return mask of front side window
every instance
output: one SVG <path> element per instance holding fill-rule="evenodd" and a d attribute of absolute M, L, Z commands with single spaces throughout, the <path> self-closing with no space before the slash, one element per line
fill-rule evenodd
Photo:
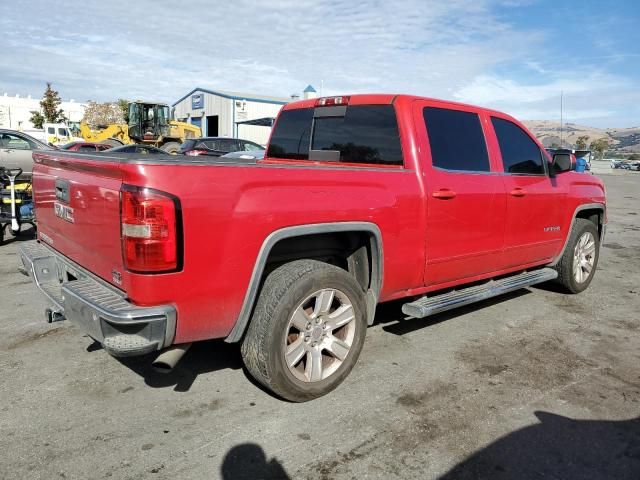
<path fill-rule="evenodd" d="M 26 139 L 16 135 L 4 133 L 5 134 L 1 134 L 0 143 L 1 147 L 6 149 L 21 150 L 27 150 L 38 149 L 35 143 L 31 142 Z"/>
<path fill-rule="evenodd" d="M 541 151 L 537 144 L 533 141 L 529 135 L 513 122 L 495 117 L 491 117 L 492 123 L 497 136 L 500 148 L 505 173 L 518 174 L 528 174 L 541 175 L 545 174 L 545 170 Z"/>
<path fill-rule="evenodd" d="M 267 156 L 282 158 L 309 160 L 321 160 L 350 163 L 393 165 L 402 165 L 403 161 L 398 125 L 394 108 L 390 105 L 359 105 L 343 107 L 324 107 L 322 115 L 314 114 L 313 108 L 282 111 L 277 122 L 270 142 Z"/>
<path fill-rule="evenodd" d="M 424 120 L 426 125 L 431 150 L 432 164 L 435 167 L 450 170 L 476 172 L 490 172 L 490 165 L 485 141 L 479 116 L 475 113 L 439 108 L 426 107 L 423 111 Z"/>
<path fill-rule="evenodd" d="M 61 136 L 69 137 L 71 136 L 68 130 L 64 128 L 58 128 L 58 135 Z"/>

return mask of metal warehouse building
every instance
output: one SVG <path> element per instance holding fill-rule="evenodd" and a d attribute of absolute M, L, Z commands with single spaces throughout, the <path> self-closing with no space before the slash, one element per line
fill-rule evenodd
<path fill-rule="evenodd" d="M 201 128 L 203 136 L 222 136 L 247 139 L 263 145 L 267 143 L 270 133 L 272 123 L 282 106 L 292 99 L 243 93 L 196 88 L 173 104 L 175 119 L 188 122 Z"/>

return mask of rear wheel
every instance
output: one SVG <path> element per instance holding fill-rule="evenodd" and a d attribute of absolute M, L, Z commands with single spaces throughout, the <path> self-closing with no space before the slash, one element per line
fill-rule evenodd
<path fill-rule="evenodd" d="M 181 144 L 177 142 L 168 142 L 161 146 L 161 149 L 170 154 L 177 154 L 179 151 Z"/>
<path fill-rule="evenodd" d="M 335 266 L 312 260 L 299 260 L 284 265 L 273 271 L 266 280 L 242 346 L 242 354 L 246 367 L 255 379 L 275 393 L 286 399 L 299 402 L 313 399 L 326 394 L 336 388 L 347 376 L 355 364 L 362 348 L 367 328 L 363 289 L 349 273 Z"/>
<path fill-rule="evenodd" d="M 579 293 L 585 290 L 591 282 L 595 273 L 599 256 L 599 236 L 597 227 L 594 223 L 586 219 L 577 218 L 574 222 L 567 245 L 561 259 L 555 268 L 558 272 L 557 282 L 561 284 L 569 293 Z"/>

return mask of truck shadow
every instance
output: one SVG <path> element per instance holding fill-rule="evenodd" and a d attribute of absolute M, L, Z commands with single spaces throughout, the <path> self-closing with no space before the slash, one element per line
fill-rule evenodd
<path fill-rule="evenodd" d="M 175 392 L 188 392 L 198 376 L 204 374 L 226 369 L 238 370 L 243 368 L 239 345 L 226 343 L 222 340 L 209 340 L 195 343 L 171 372 L 167 373 L 158 373 L 151 367 L 151 363 L 157 354 L 139 357 L 123 358 L 117 358 L 122 364 L 142 377 L 147 385 L 153 388 L 161 388 L 174 387 Z"/>
<path fill-rule="evenodd" d="M 523 480 L 544 478 L 561 479 L 623 480 L 640 479 L 640 417 L 621 421 L 593 420 L 577 420 L 548 412 L 536 411 L 535 416 L 541 422 L 512 432 L 485 447 L 458 464 L 440 478 L 440 480 L 513 479 Z"/>
<path fill-rule="evenodd" d="M 472 313 L 476 312 L 489 307 L 513 300 L 531 293 L 529 289 L 521 289 L 466 306 L 460 307 L 424 318 L 414 318 L 408 317 L 402 313 L 401 307 L 408 300 L 398 300 L 378 305 L 374 322 L 374 325 L 383 325 L 382 329 L 386 332 L 396 335 L 403 335 Z"/>
<path fill-rule="evenodd" d="M 209 340 L 195 343 L 171 372 L 167 373 L 158 373 L 150 366 L 157 353 L 142 357 L 118 358 L 121 363 L 142 377 L 147 385 L 153 388 L 165 388 L 172 387 L 177 392 L 188 392 L 198 376 L 225 369 L 242 370 L 246 378 L 255 386 L 269 395 L 274 395 L 253 379 L 244 367 L 240 351 L 240 345 L 227 343 L 222 340 Z M 409 319 L 402 313 L 401 308 L 405 300 L 394 301 L 382 304 L 377 307 L 374 325 L 383 325 L 382 330 L 395 335 L 404 335 L 420 329 L 428 328 L 443 322 L 495 305 L 512 300 L 531 293 L 528 289 L 522 289 L 467 306 L 434 315 L 426 319 Z M 92 351 L 101 347 L 90 344 L 87 350 Z"/>

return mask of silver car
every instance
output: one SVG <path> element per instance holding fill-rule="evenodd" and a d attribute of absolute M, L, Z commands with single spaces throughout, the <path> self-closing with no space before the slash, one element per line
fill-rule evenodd
<path fill-rule="evenodd" d="M 54 150 L 54 148 L 45 144 L 22 132 L 6 129 L 0 129 L 0 167 L 4 167 L 9 169 L 21 168 L 23 171 L 22 177 L 30 177 L 32 172 L 33 165 L 32 152 L 35 150 Z"/>

